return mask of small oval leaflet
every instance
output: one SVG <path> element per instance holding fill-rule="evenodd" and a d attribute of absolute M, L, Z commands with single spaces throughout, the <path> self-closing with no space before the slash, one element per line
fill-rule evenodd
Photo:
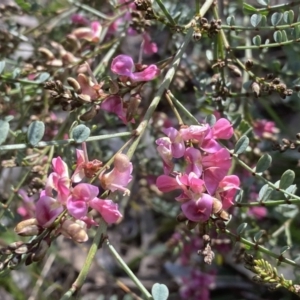
<path fill-rule="evenodd" d="M 290 170 L 286 170 L 282 175 L 280 180 L 279 187 L 281 189 L 287 189 L 293 182 L 295 178 L 295 175 L 294 171 Z"/>
<path fill-rule="evenodd" d="M 46 72 L 42 72 L 35 81 L 35 82 L 42 83 L 47 80 L 49 79 L 50 75 L 50 74 Z"/>
<path fill-rule="evenodd" d="M 253 238 L 254 242 L 256 242 L 256 244 L 265 233 L 265 231 L 263 230 L 261 230 L 255 234 Z"/>
<path fill-rule="evenodd" d="M 252 40 L 254 45 L 259 46 L 261 45 L 261 37 L 259 35 L 255 35 L 257 36 L 254 36 Z"/>
<path fill-rule="evenodd" d="M 260 5 L 265 6 L 269 5 L 269 0 L 257 0 L 257 1 Z"/>
<path fill-rule="evenodd" d="M 274 26 L 280 25 L 278 24 L 281 22 L 283 15 L 282 13 L 275 12 L 271 17 L 271 24 Z"/>
<path fill-rule="evenodd" d="M 169 293 L 169 291 L 167 286 L 163 284 L 155 283 L 152 287 L 151 291 L 153 296 L 154 300 L 164 300 L 168 299 Z"/>
<path fill-rule="evenodd" d="M 72 129 L 71 134 L 71 138 L 73 138 L 77 143 L 81 143 L 85 141 L 90 135 L 90 129 L 86 126 L 82 124 L 80 124 Z"/>
<path fill-rule="evenodd" d="M 241 137 L 237 142 L 234 149 L 234 153 L 236 154 L 240 154 L 244 152 L 248 146 L 249 144 L 249 138 L 245 135 Z"/>
<path fill-rule="evenodd" d="M 262 15 L 258 14 L 253 14 L 250 19 L 250 22 L 253 27 L 257 27 L 261 21 L 262 17 Z"/>
<path fill-rule="evenodd" d="M 272 157 L 268 154 L 265 154 L 261 157 L 260 157 L 259 161 L 257 163 L 256 170 L 254 170 L 258 173 L 264 172 L 266 170 L 270 167 L 272 161 Z"/>
<path fill-rule="evenodd" d="M 292 24 L 292 23 L 294 20 L 294 11 L 292 10 L 288 10 L 290 11 L 285 11 L 283 15 L 283 18 L 286 23 L 291 24 Z"/>
<path fill-rule="evenodd" d="M 0 73 L 1 75 L 4 70 L 6 63 L 5 61 L 0 61 Z"/>
<path fill-rule="evenodd" d="M 267 185 L 269 184 L 266 184 L 260 189 L 258 197 L 258 201 L 264 201 L 268 200 L 269 197 L 273 190 L 272 188 Z"/>
<path fill-rule="evenodd" d="M 282 42 L 282 35 L 281 31 L 275 31 L 273 35 L 273 37 L 275 41 L 275 42 L 280 43 Z"/>
<path fill-rule="evenodd" d="M 29 126 L 27 133 L 27 137 L 28 141 L 31 146 L 35 146 L 40 142 L 44 135 L 45 130 L 45 126 L 43 122 L 39 121 L 33 121 Z"/>
<path fill-rule="evenodd" d="M 10 126 L 8 122 L 4 120 L 0 120 L 0 145 L 5 142 L 6 139 L 8 135 Z"/>
<path fill-rule="evenodd" d="M 248 225 L 247 223 L 243 223 L 239 225 L 236 231 L 237 231 L 237 234 L 240 235 L 244 232 Z"/>

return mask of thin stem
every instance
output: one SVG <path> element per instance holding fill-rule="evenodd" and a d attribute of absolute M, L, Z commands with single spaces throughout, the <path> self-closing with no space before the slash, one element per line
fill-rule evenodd
<path fill-rule="evenodd" d="M 300 203 L 300 199 L 288 199 L 284 200 L 273 200 L 261 201 L 245 203 L 235 203 L 235 206 L 238 207 L 254 207 L 258 206 L 261 207 L 272 206 L 276 206 L 284 204 L 295 204 Z"/>
<path fill-rule="evenodd" d="M 249 241 L 247 239 L 243 238 L 238 235 L 234 234 L 230 231 L 227 228 L 224 232 L 236 240 L 236 242 L 239 242 L 243 244 L 251 247 L 251 248 L 263 253 L 267 254 L 269 256 L 273 257 L 281 262 L 284 262 L 295 267 L 300 267 L 300 265 L 297 264 L 293 261 L 280 255 L 276 254 L 260 245 L 257 244 Z"/>
<path fill-rule="evenodd" d="M 184 125 L 184 123 L 179 113 L 174 105 L 174 104 L 169 94 L 170 92 L 170 90 L 168 90 L 165 94 L 165 96 L 170 106 L 178 121 L 179 125 L 180 126 Z"/>
<path fill-rule="evenodd" d="M 101 219 L 100 223 L 95 236 L 84 264 L 77 278 L 70 289 L 62 296 L 60 300 L 65 300 L 70 299 L 73 294 L 81 288 L 86 278 L 94 258 L 98 249 L 102 244 L 103 239 L 107 229 L 107 225 L 104 220 Z"/>
<path fill-rule="evenodd" d="M 190 28 L 182 44 L 178 50 L 174 58 L 170 68 L 167 73 L 153 99 L 145 114 L 144 118 L 135 131 L 137 136 L 136 140 L 132 144 L 127 153 L 128 157 L 131 158 L 134 152 L 137 147 L 142 136 L 161 98 L 164 92 L 168 89 L 171 82 L 179 65 L 181 59 L 189 42 L 192 38 L 193 30 L 194 29 Z"/>
<path fill-rule="evenodd" d="M 249 30 L 253 30 L 257 31 L 264 30 L 279 30 L 293 28 L 296 26 L 300 25 L 300 22 L 295 22 L 295 23 L 283 25 L 269 26 L 257 26 L 259 27 L 248 26 L 230 25 L 221 25 L 222 29 L 229 30 L 244 30 L 242 31 Z"/>
<path fill-rule="evenodd" d="M 175 26 L 176 24 L 176 23 L 172 17 L 169 13 L 165 6 L 161 0 L 155 0 L 158 5 L 170 23 L 171 25 Z"/>
<path fill-rule="evenodd" d="M 130 269 L 115 249 L 108 239 L 107 238 L 105 242 L 109 250 L 116 260 L 131 279 L 147 299 L 153 299 L 153 297 Z"/>
<path fill-rule="evenodd" d="M 283 42 L 279 43 L 275 43 L 263 44 L 259 46 L 251 45 L 253 46 L 242 46 L 232 47 L 229 49 L 233 50 L 237 50 L 254 49 L 270 48 L 273 47 L 279 47 L 290 44 L 295 43 L 300 41 L 300 38 L 292 40 L 290 40 Z"/>
<path fill-rule="evenodd" d="M 77 144 L 74 139 L 68 139 L 64 140 L 60 140 L 43 142 L 39 142 L 34 148 L 41 148 L 49 146 L 60 146 L 67 145 L 72 143 Z M 120 133 L 110 134 L 95 136 L 89 137 L 85 142 L 95 141 L 98 140 L 102 140 L 119 137 L 124 137 L 129 136 L 133 133 L 129 132 L 122 132 Z M 27 144 L 15 144 L 13 145 L 6 145 L 0 146 L 0 151 L 5 151 L 16 150 L 25 149 L 29 148 Z"/>

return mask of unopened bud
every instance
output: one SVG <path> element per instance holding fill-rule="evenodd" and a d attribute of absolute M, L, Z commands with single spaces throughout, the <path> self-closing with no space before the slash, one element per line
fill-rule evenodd
<path fill-rule="evenodd" d="M 190 220 L 188 220 L 187 224 L 187 228 L 190 230 L 194 229 L 197 225 L 199 223 L 195 222 L 194 222 Z"/>
<path fill-rule="evenodd" d="M 128 156 L 122 153 L 118 153 L 115 155 L 114 162 L 114 166 L 118 171 L 122 173 L 123 172 L 127 170 L 130 164 L 130 160 L 129 160 Z"/>
<path fill-rule="evenodd" d="M 70 238 L 76 242 L 80 243 L 85 242 L 88 240 L 88 236 L 86 232 L 80 225 L 76 223 L 71 220 L 66 220 L 62 225 L 61 230 L 62 234 L 67 237 Z"/>
<path fill-rule="evenodd" d="M 117 94 L 119 91 L 119 87 L 117 83 L 117 82 L 110 80 L 109 81 L 109 92 L 112 94 Z"/>
<path fill-rule="evenodd" d="M 22 221 L 19 223 L 17 225 L 14 229 L 14 230 L 18 235 L 23 236 L 32 236 L 37 235 L 43 231 L 42 227 L 38 225 L 38 222 L 36 218 L 33 218 L 29 219 Z"/>
<path fill-rule="evenodd" d="M 256 97 L 259 97 L 261 89 L 260 90 L 260 85 L 256 82 L 255 81 L 251 84 L 251 88 Z"/>
<path fill-rule="evenodd" d="M 42 260 L 46 254 L 49 248 L 49 245 L 47 241 L 42 239 L 38 246 L 36 250 L 32 255 L 31 259 L 35 262 Z"/>
<path fill-rule="evenodd" d="M 193 36 L 193 40 L 195 41 L 199 41 L 201 39 L 202 35 L 200 31 L 194 31 Z"/>
<path fill-rule="evenodd" d="M 56 58 L 55 57 L 53 53 L 49 50 L 47 48 L 41 47 L 37 49 L 39 50 L 38 51 L 45 56 L 48 60 L 52 60 Z"/>
<path fill-rule="evenodd" d="M 24 242 L 20 241 L 16 241 L 18 242 L 14 242 L 8 245 L 7 247 L 8 249 L 13 251 L 15 250 L 24 244 Z"/>
<path fill-rule="evenodd" d="M 94 105 L 91 108 L 79 117 L 81 121 L 87 121 L 91 120 L 97 115 L 98 111 Z"/>
<path fill-rule="evenodd" d="M 80 94 L 82 92 L 81 87 L 77 80 L 71 77 L 68 77 L 67 80 L 68 84 L 73 88 L 76 93 Z"/>
<path fill-rule="evenodd" d="M 137 110 L 141 102 L 141 97 L 139 95 L 135 95 L 137 96 L 131 98 L 129 102 L 129 104 L 127 108 L 126 119 L 129 123 L 131 121 L 134 116 L 137 112 Z"/>
<path fill-rule="evenodd" d="M 23 254 L 28 252 L 29 250 L 28 246 L 25 244 L 17 248 L 14 252 L 18 254 Z"/>
<path fill-rule="evenodd" d="M 237 66 L 229 64 L 228 67 L 234 76 L 235 75 L 236 77 L 240 77 L 242 76 L 242 72 L 241 71 Z"/>
<path fill-rule="evenodd" d="M 215 214 L 219 213 L 222 208 L 222 202 L 219 200 L 215 198 L 213 198 L 213 200 L 212 213 Z"/>

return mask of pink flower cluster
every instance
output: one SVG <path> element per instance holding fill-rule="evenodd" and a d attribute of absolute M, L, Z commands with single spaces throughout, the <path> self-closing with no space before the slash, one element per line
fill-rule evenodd
<path fill-rule="evenodd" d="M 206 222 L 214 212 L 213 207 L 218 201 L 220 209 L 227 209 L 232 205 L 235 194 L 239 187 L 240 182 L 238 177 L 234 175 L 226 176 L 231 166 L 231 157 L 229 152 L 218 144 L 217 139 L 230 139 L 233 134 L 233 130 L 232 126 L 228 120 L 221 118 L 211 127 L 207 124 L 182 127 L 179 131 L 172 127 L 162 130 L 168 136 L 160 138 L 156 141 L 158 151 L 162 158 L 164 167 L 164 174 L 158 177 L 156 183 L 159 190 L 163 192 L 169 192 L 175 190 L 181 190 L 181 194 L 175 198 L 181 205 L 182 211 L 186 218 L 194 222 Z M 176 173 L 174 177 L 169 175 L 173 172 L 174 164 L 174 159 L 183 158 L 186 164 L 185 172 L 181 173 Z"/>
<path fill-rule="evenodd" d="M 109 224 L 117 222 L 122 216 L 118 209 L 118 205 L 111 200 L 98 198 L 99 188 L 91 184 L 85 183 L 80 183 L 73 187 L 73 183 L 80 182 L 86 176 L 88 176 L 88 171 L 93 170 L 93 165 L 97 167 L 97 162 L 86 162 L 84 158 L 84 154 L 82 150 L 77 150 L 77 167 L 72 177 L 69 176 L 68 168 L 65 162 L 59 157 L 52 159 L 52 165 L 53 171 L 48 177 L 45 188 L 41 193 L 39 199 L 36 204 L 36 218 L 42 227 L 49 227 L 63 210 L 67 209 L 70 215 L 76 219 L 84 221 L 88 225 L 98 225 L 88 214 L 89 208 L 97 210 L 105 221 Z M 124 191 L 126 186 L 131 179 L 132 166 L 127 157 L 123 165 L 115 167 L 110 173 L 106 174 L 102 173 L 100 176 L 100 182 L 105 175 L 107 185 L 104 187 L 113 191 L 118 190 Z M 118 154 L 121 159 L 123 163 L 125 154 Z"/>

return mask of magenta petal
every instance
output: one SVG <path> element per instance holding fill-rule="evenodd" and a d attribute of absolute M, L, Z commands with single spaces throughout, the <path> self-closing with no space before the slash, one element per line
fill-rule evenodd
<path fill-rule="evenodd" d="M 229 139 L 231 138 L 233 134 L 233 130 L 232 125 L 227 119 L 223 118 L 222 118 L 218 120 L 213 127 L 213 132 L 214 138 L 221 139 Z"/>
<path fill-rule="evenodd" d="M 67 164 L 60 158 L 62 157 L 56 157 L 58 158 L 53 158 L 52 161 L 53 171 L 59 175 L 59 176 L 64 177 L 68 177 L 68 169 Z"/>
<path fill-rule="evenodd" d="M 53 198 L 48 196 L 43 196 L 37 201 L 36 206 L 36 218 L 40 226 L 44 227 L 45 228 L 50 226 L 56 218 L 63 210 L 63 206 L 59 205 L 61 204 Z"/>
<path fill-rule="evenodd" d="M 131 76 L 134 69 L 134 63 L 131 57 L 126 55 L 118 55 L 118 56 L 114 58 L 112 62 L 111 67 L 112 72 L 113 72 L 118 75 L 126 76 L 130 77 Z"/>
<path fill-rule="evenodd" d="M 156 184 L 159 190 L 163 192 L 169 192 L 178 189 L 182 189 L 175 178 L 166 175 L 162 175 L 158 177 L 156 181 Z"/>
<path fill-rule="evenodd" d="M 122 216 L 118 209 L 118 205 L 111 200 L 105 199 L 107 200 L 98 199 L 100 198 L 96 198 L 89 202 L 91 207 L 99 212 L 105 221 L 109 224 L 116 223 Z"/>
<path fill-rule="evenodd" d="M 205 168 L 203 177 L 205 184 L 206 188 L 209 194 L 212 195 L 215 193 L 221 180 L 225 177 L 228 171 L 228 170 L 223 169 L 216 167 L 212 167 L 207 169 L 206 170 Z"/>
<path fill-rule="evenodd" d="M 208 220 L 212 212 L 213 199 L 210 195 L 206 194 L 202 194 L 202 196 L 199 200 L 195 201 L 196 200 L 191 200 L 182 204 L 181 208 L 185 216 L 190 220 L 194 222 L 204 222 Z"/>
<path fill-rule="evenodd" d="M 83 201 L 77 201 L 72 198 L 69 198 L 67 202 L 67 208 L 69 212 L 74 218 L 79 219 L 87 215 L 88 209 L 87 203 Z"/>
<path fill-rule="evenodd" d="M 93 199 L 97 196 L 99 192 L 99 188 L 93 185 L 85 183 L 81 183 L 77 185 L 76 185 L 72 193 L 72 198 L 78 200 L 87 202 Z"/>
<path fill-rule="evenodd" d="M 160 71 L 156 65 L 151 65 L 147 67 L 147 68 L 140 72 L 136 72 L 131 74 L 130 77 L 133 81 L 139 82 L 144 81 L 150 81 L 157 77 L 160 73 Z"/>
<path fill-rule="evenodd" d="M 202 150 L 208 153 L 214 153 L 218 151 L 222 148 L 217 141 L 213 139 L 209 139 L 205 138 L 200 146 Z"/>

